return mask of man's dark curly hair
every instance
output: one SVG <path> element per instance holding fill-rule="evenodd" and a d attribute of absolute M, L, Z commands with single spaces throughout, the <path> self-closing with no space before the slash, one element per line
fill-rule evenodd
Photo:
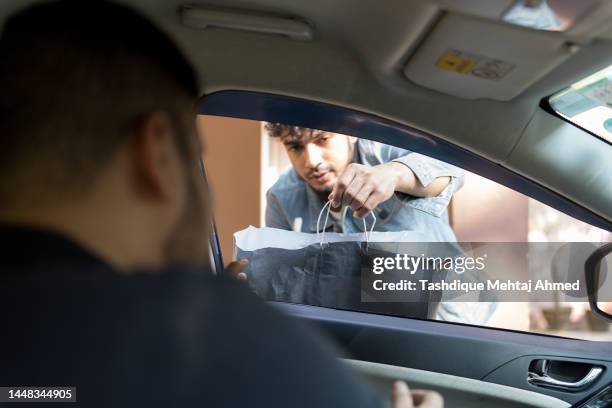
<path fill-rule="evenodd" d="M 278 138 L 283 137 L 288 137 L 294 140 L 300 140 L 305 134 L 309 134 L 319 132 L 319 130 L 302 127 L 270 122 L 266 122 L 264 126 L 265 129 L 269 135 L 269 136 Z"/>

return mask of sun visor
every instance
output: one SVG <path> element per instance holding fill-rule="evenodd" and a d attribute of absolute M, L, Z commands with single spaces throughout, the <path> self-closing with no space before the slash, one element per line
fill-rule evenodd
<path fill-rule="evenodd" d="M 562 34 L 543 31 L 538 31 L 478 18 L 449 13 L 442 18 L 408 61 L 404 69 L 406 77 L 417 84 L 443 93 L 467 99 L 475 99 L 484 98 L 503 101 L 512 99 L 565 60 L 578 49 L 578 45 L 570 45 Z"/>

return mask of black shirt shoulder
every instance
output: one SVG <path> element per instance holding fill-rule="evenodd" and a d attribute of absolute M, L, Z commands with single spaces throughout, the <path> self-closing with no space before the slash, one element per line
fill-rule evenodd
<path fill-rule="evenodd" d="M 235 282 L 220 278 L 214 279 L 192 273 L 176 273 L 171 271 L 161 280 L 170 284 L 165 287 L 172 287 L 158 304 L 160 315 L 172 310 L 159 325 L 172 334 L 169 347 L 182 363 L 174 365 L 172 378 L 167 378 L 189 400 L 205 402 L 209 406 L 313 407 L 318 406 L 349 407 L 378 407 L 378 398 L 353 373 L 336 361 L 331 344 L 312 328 L 307 328 L 283 315 L 279 311 L 264 303 L 245 287 Z M 142 315 L 136 320 L 147 321 Z"/>
<path fill-rule="evenodd" d="M 32 268 L 11 263 L 10 267 L 2 266 L 0 257 L 0 269 L 7 273 L 0 288 L 0 311 L 7 328 L 7 335 L 2 337 L 0 379 L 1 384 L 76 386 L 79 406 L 110 406 L 311 407 L 315 406 L 352 407 L 372 407 L 380 404 L 377 396 L 347 369 L 336 361 L 327 342 L 311 330 L 301 326 L 266 304 L 237 282 L 211 276 L 202 271 L 174 270 L 120 274 L 99 263 L 63 264 L 39 262 Z"/>

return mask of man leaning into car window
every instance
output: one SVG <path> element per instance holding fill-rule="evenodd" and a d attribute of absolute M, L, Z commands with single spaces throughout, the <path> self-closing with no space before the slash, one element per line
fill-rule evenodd
<path fill-rule="evenodd" d="M 362 218 L 372 211 L 376 215 L 375 231 L 396 231 L 411 230 L 426 234 L 428 241 L 453 242 L 457 240 L 449 224 L 447 208 L 453 194 L 463 185 L 464 172 L 453 166 L 417 153 L 369 140 L 334 133 L 268 122 L 265 127 L 269 135 L 279 139 L 285 147 L 293 168 L 283 174 L 267 193 L 266 226 L 276 228 L 316 233 L 318 215 L 326 201 L 331 200 L 333 222 L 326 228 L 339 232 L 359 232 L 363 230 Z"/>
<path fill-rule="evenodd" d="M 316 233 L 319 214 L 327 201 L 331 202 L 331 223 L 325 226 L 325 230 L 353 233 L 362 232 L 364 228 L 362 218 L 373 212 L 376 218 L 374 231 L 417 231 L 429 242 L 457 242 L 455 235 L 449 224 L 447 209 L 453 194 L 463 185 L 464 173 L 461 169 L 424 155 L 373 141 L 340 134 L 269 122 L 264 126 L 270 136 L 278 139 L 284 146 L 292 165 L 267 192 L 267 204 L 265 218 L 267 227 L 311 233 Z M 496 306 L 491 302 L 442 302 L 437 309 L 436 319 L 440 320 L 482 325 L 488 321 Z"/>

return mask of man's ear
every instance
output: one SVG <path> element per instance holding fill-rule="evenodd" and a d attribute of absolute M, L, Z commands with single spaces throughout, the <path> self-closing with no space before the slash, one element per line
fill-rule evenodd
<path fill-rule="evenodd" d="M 176 196 L 176 190 L 181 178 L 178 152 L 174 140 L 175 136 L 172 121 L 169 115 L 164 112 L 154 112 L 146 116 L 141 122 L 132 141 L 131 154 L 135 186 L 138 194 L 149 199 L 160 200 L 166 202 Z"/>

